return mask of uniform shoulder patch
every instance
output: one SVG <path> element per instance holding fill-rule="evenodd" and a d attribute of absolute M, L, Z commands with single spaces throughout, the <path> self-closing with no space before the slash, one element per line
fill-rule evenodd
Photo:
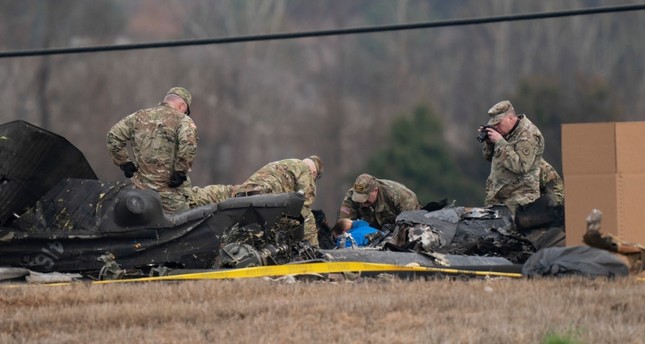
<path fill-rule="evenodd" d="M 520 141 L 515 145 L 516 149 L 517 152 L 522 154 L 526 156 L 530 155 L 533 150 L 532 144 L 530 142 L 526 141 Z"/>

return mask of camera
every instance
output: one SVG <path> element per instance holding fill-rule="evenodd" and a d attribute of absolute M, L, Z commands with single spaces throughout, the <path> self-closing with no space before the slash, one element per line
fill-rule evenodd
<path fill-rule="evenodd" d="M 487 140 L 488 138 L 488 133 L 486 129 L 489 128 L 493 129 L 492 128 L 494 127 L 487 125 L 482 125 L 479 133 L 476 138 L 481 143 Z"/>

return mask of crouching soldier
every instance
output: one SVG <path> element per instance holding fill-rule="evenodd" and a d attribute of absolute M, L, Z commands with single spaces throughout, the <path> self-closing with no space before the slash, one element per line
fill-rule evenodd
<path fill-rule="evenodd" d="M 339 211 L 339 218 L 346 218 L 354 220 L 361 219 L 366 221 L 370 226 L 380 230 L 384 230 L 384 226 L 394 225 L 396 218 L 401 212 L 420 209 L 420 205 L 415 193 L 403 185 L 394 181 L 383 179 L 378 179 L 368 174 L 361 174 L 357 178 L 352 188 L 348 190 L 344 198 Z"/>
<path fill-rule="evenodd" d="M 560 176 L 554 168 L 545 160 L 541 159 L 540 164 L 539 183 L 540 197 L 530 204 L 517 206 L 515 221 L 519 229 L 545 228 L 552 227 L 562 227 L 564 224 L 564 185 Z"/>

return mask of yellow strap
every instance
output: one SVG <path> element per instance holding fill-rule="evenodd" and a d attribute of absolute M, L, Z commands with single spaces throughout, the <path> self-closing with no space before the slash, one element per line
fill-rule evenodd
<path fill-rule="evenodd" d="M 493 276 L 517 278 L 523 277 L 518 273 L 510 273 L 483 271 L 463 270 L 447 268 L 427 267 L 409 267 L 390 264 L 367 263 L 361 262 L 325 262 L 320 263 L 310 263 L 266 266 L 204 272 L 167 276 L 115 280 L 95 281 L 91 284 L 100 284 L 130 282 L 159 281 L 192 280 L 225 279 L 252 278 L 273 276 L 294 275 L 317 273 L 364 272 L 424 272 L 454 274 L 463 274 L 481 276 Z"/>
<path fill-rule="evenodd" d="M 213 271 L 167 276 L 137 278 L 116 280 L 94 281 L 89 283 L 94 284 L 102 284 L 132 282 L 161 281 L 198 280 L 251 278 L 275 276 L 319 273 L 362 272 L 420 272 L 485 276 L 517 278 L 523 277 L 523 275 L 518 273 L 511 273 L 484 271 L 468 270 L 434 267 L 411 267 L 389 264 L 368 263 L 360 262 L 322 262 L 318 263 L 310 263 L 268 266 Z M 79 282 L 65 282 L 63 283 L 54 283 L 46 284 L 51 286 L 60 285 L 66 285 Z M 638 277 L 636 281 L 645 282 L 645 277 Z M 26 286 L 24 284 L 5 286 L 10 287 Z"/>

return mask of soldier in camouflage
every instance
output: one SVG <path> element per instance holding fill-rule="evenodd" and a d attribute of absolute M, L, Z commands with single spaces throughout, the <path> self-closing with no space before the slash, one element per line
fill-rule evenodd
<path fill-rule="evenodd" d="M 171 212 L 189 209 L 189 201 L 192 194 L 190 180 L 188 176 L 196 153 L 198 139 L 196 126 L 190 116 L 191 94 L 183 87 L 173 87 L 168 91 L 163 100 L 158 106 L 141 110 L 129 115 L 114 125 L 107 134 L 107 146 L 114 163 L 121 168 L 127 178 L 131 178 L 134 187 L 141 189 L 151 189 L 157 191 L 160 195 L 164 211 Z M 129 141 L 134 157 L 130 157 L 126 148 Z"/>
<path fill-rule="evenodd" d="M 192 197 L 190 201 L 190 206 L 191 208 L 205 205 L 214 203 L 218 203 L 234 196 L 236 188 L 236 185 L 215 184 L 203 187 L 193 186 L 192 189 Z"/>
<path fill-rule="evenodd" d="M 563 182 L 560 176 L 554 168 L 542 158 L 540 165 L 540 195 L 548 197 L 550 206 L 562 206 L 564 203 L 564 187 Z"/>
<path fill-rule="evenodd" d="M 487 138 L 483 143 L 482 152 L 485 159 L 491 162 L 491 171 L 486 184 L 486 195 L 485 204 L 489 206 L 500 204 L 506 205 L 514 214 L 518 205 L 527 205 L 540 197 L 540 165 L 544 148 L 544 139 L 538 128 L 523 114 L 517 115 L 509 100 L 505 100 L 494 105 L 488 112 L 490 118 L 486 128 L 479 128 L 487 131 Z"/>
<path fill-rule="evenodd" d="M 371 227 L 382 230 L 385 225 L 393 225 L 397 216 L 403 211 L 416 210 L 420 209 L 420 205 L 418 200 L 416 194 L 403 185 L 394 181 L 383 179 L 378 179 L 368 174 L 361 174 L 357 178 L 352 188 L 348 190 L 344 198 L 339 211 L 339 218 L 348 218 L 354 220 L 361 219 L 367 221 Z"/>
<path fill-rule="evenodd" d="M 278 193 L 297 192 L 301 191 L 304 195 L 305 199 L 301 213 L 304 219 L 304 239 L 308 241 L 312 247 L 319 247 L 317 236 L 317 229 L 314 216 L 311 209 L 312 204 L 315 200 L 316 194 L 316 181 L 322 177 L 323 169 L 323 162 L 316 154 L 302 160 L 298 159 L 288 159 L 272 162 L 262 167 L 236 188 L 236 197 L 252 196 L 257 194 Z"/>

